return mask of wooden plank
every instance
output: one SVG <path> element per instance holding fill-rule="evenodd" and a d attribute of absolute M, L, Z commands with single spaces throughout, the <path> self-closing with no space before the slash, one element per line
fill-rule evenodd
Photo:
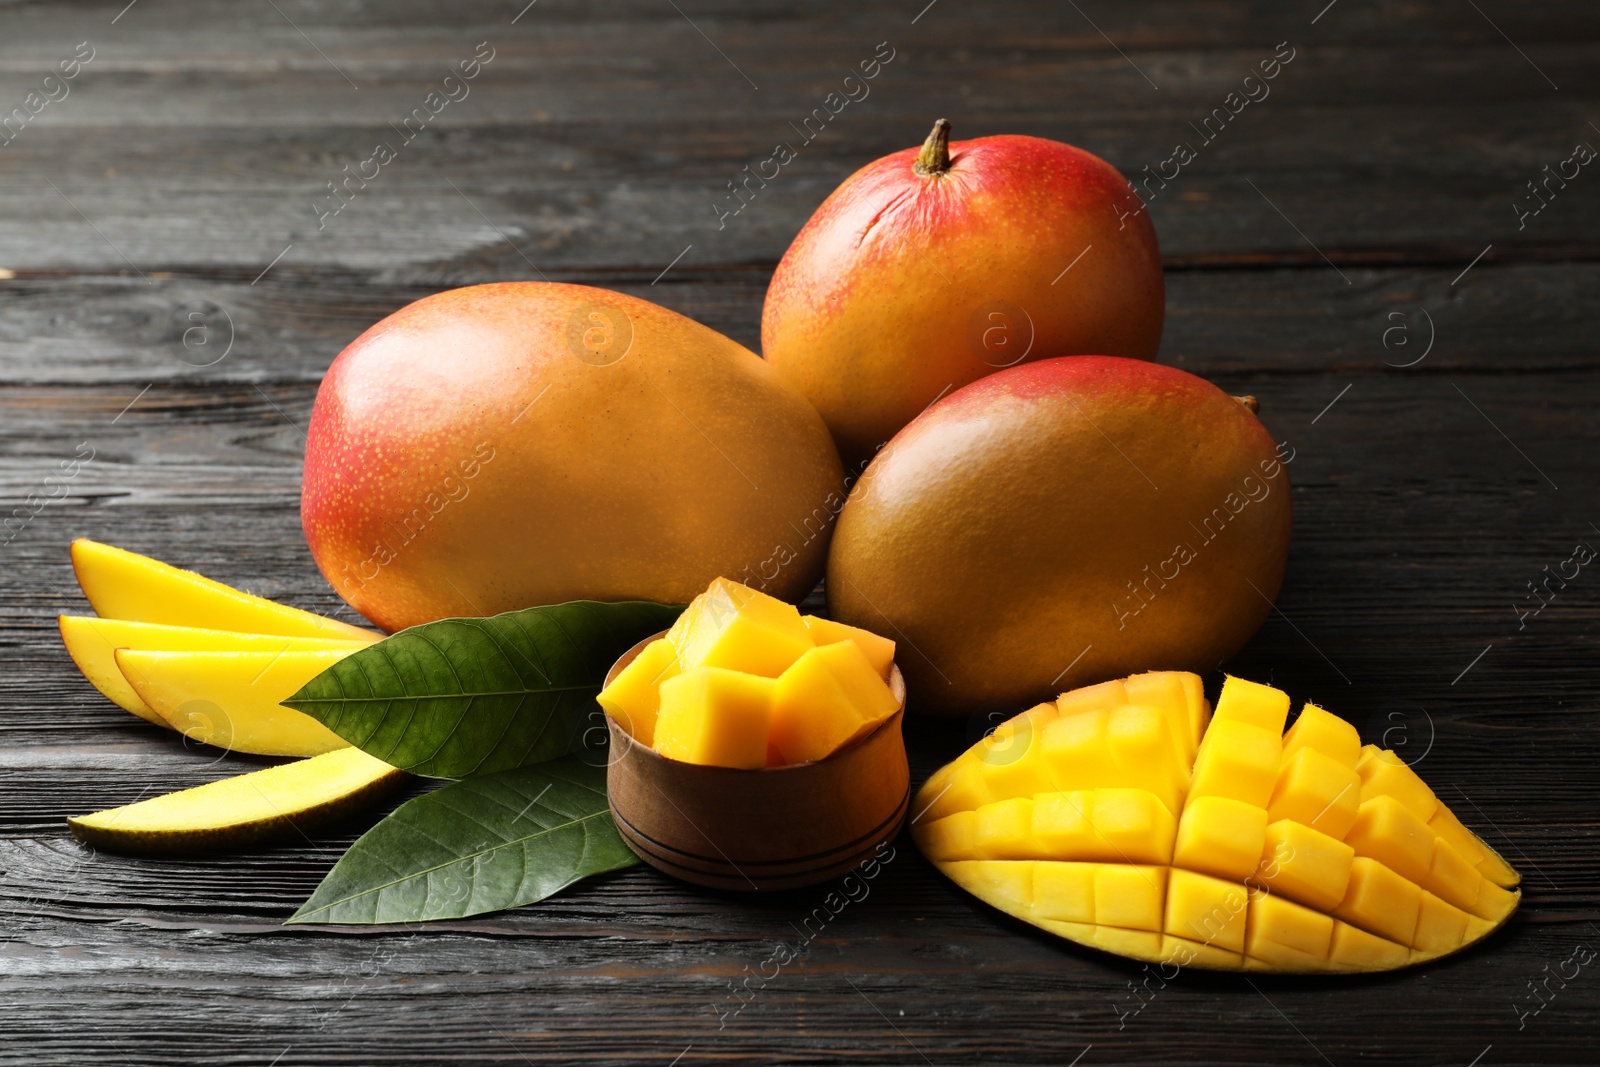
<path fill-rule="evenodd" d="M 1570 154 L 1574 141 L 1595 136 L 1583 116 L 1597 89 L 1585 51 L 1600 32 L 1591 7 L 1570 6 L 1561 35 L 1528 30 L 1523 47 L 1564 91 L 1558 94 L 1472 11 L 1327 17 L 1314 28 L 1254 4 L 1217 7 L 1218 22 L 1168 6 L 1169 20 L 1103 25 L 1131 57 L 1124 62 L 1076 11 L 981 20 L 985 49 L 971 48 L 980 17 L 947 4 L 913 26 L 869 10 L 814 24 L 783 8 L 707 15 L 764 88 L 755 92 L 671 9 L 646 4 L 635 23 L 599 21 L 557 6 L 531 13 L 538 29 L 409 20 L 332 19 L 309 23 L 344 42 L 324 61 L 273 11 L 222 21 L 155 12 L 130 12 L 60 105 L 52 105 L 4 148 L 0 264 L 18 270 L 107 269 L 137 276 L 206 266 L 253 277 L 283 252 L 282 266 L 418 271 L 452 260 L 504 255 L 508 237 L 538 269 L 647 264 L 658 270 L 691 244 L 684 266 L 773 262 L 821 198 L 858 165 L 920 139 L 935 112 L 951 114 L 962 135 L 1019 131 L 1075 141 L 1138 176 L 1186 140 L 1200 152 L 1168 189 L 1154 183 L 1151 210 L 1168 254 L 1185 260 L 1253 256 L 1357 262 L 1411 255 L 1465 262 L 1490 242 L 1503 254 L 1593 255 L 1597 196 L 1581 178 L 1523 229 L 1512 206 L 1529 181 Z M 843 112 L 726 227 L 713 209 L 746 165 L 760 162 L 885 35 L 899 42 L 872 95 Z M 496 56 L 464 98 L 406 144 L 392 130 L 483 34 L 493 38 Z M 1285 35 L 1304 46 L 1262 99 L 1208 143 L 1193 129 Z M 394 139 L 397 156 L 321 229 L 317 207 L 344 166 L 368 158 L 378 139 Z M 59 29 L 24 16 L 12 50 L 18 96 L 28 91 L 20 72 L 59 59 Z M 661 43 L 647 55 L 641 35 Z"/>
<path fill-rule="evenodd" d="M 561 922 L 517 931 L 473 928 L 451 933 L 281 931 L 255 923 L 206 922 L 181 938 L 172 927 L 134 917 L 96 924 L 64 923 L 44 915 L 12 933 L 4 947 L 8 1032 L 0 1063 L 100 1062 L 132 1051 L 140 1063 L 214 1063 L 447 1062 L 659 1062 L 677 1057 L 770 1063 L 891 1061 L 1065 1063 L 1091 1045 L 1102 1060 L 1231 1064 L 1267 1049 L 1274 1063 L 1368 1062 L 1386 1064 L 1461 1062 L 1492 1045 L 1512 1062 L 1583 1063 L 1589 1041 L 1586 1015 L 1600 1005 L 1594 983 L 1572 982 L 1520 1032 L 1516 1028 L 1524 980 L 1571 956 L 1571 930 L 1523 924 L 1493 939 L 1492 949 L 1378 981 L 1345 982 L 1186 974 L 1130 992 L 1130 969 L 1096 953 L 1057 943 L 965 900 L 952 887 L 909 867 L 888 870 L 865 901 L 843 908 L 797 962 L 764 984 L 754 979 L 743 1011 L 728 987 L 756 974 L 780 942 L 796 943 L 795 928 L 821 896 L 721 910 L 762 916 L 743 937 L 613 932 L 612 923 Z M 1419 1014 L 1419 1005 L 1443 1003 L 1460 1015 L 1447 1029 Z M 1182 1027 L 1181 1020 L 1226 1019 L 1226 1025 Z M 106 989 L 138 990 L 108 1001 Z"/>
<path fill-rule="evenodd" d="M 1351 284 L 1321 262 L 1303 267 L 1253 270 L 1172 269 L 1167 272 L 1167 317 L 1162 360 L 1203 375 L 1388 369 L 1416 374 L 1589 369 L 1597 365 L 1592 325 L 1600 282 L 1600 263 L 1479 263 L 1459 285 L 1450 284 L 1465 262 L 1343 269 Z M 113 418 L 143 386 L 154 383 L 246 386 L 318 382 L 334 356 L 370 325 L 403 305 L 445 288 L 526 276 L 507 252 L 432 278 L 397 283 L 347 271 L 280 271 L 256 285 L 190 273 L 150 286 L 129 278 L 36 275 L 0 282 L 0 383 L 38 385 L 97 383 L 107 386 L 93 404 Z M 599 286 L 664 304 L 759 351 L 761 307 L 771 267 L 714 270 L 679 267 L 655 286 L 648 270 L 551 271 L 552 280 Z"/>

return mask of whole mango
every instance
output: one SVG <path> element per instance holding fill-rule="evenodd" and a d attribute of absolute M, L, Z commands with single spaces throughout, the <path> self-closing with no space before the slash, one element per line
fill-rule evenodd
<path fill-rule="evenodd" d="M 1005 135 L 949 143 L 950 124 L 941 118 L 923 146 L 885 156 L 854 173 L 825 200 L 786 251 L 770 283 L 762 316 L 762 354 L 821 411 L 851 472 L 936 398 L 1005 367 L 1052 356 L 1096 353 L 1153 360 L 1163 328 L 1164 288 L 1158 242 L 1148 214 L 1124 177 L 1107 162 L 1075 146 L 1036 137 Z"/>
<path fill-rule="evenodd" d="M 827 592 L 832 618 L 896 638 L 911 711 L 959 713 L 1005 706 L 1014 711 L 1086 683 L 1148 670 L 1211 671 L 1243 646 L 1269 613 L 1284 571 L 1292 526 L 1286 461 L 1249 403 L 1179 369 L 1120 357 L 1074 356 L 1029 363 L 989 376 L 939 401 L 895 436 L 856 482 L 838 522 L 828 563 Z"/>
<path fill-rule="evenodd" d="M 844 495 L 842 466 L 822 420 L 807 400 L 747 348 L 679 314 L 623 294 L 577 285 L 519 281 L 466 287 L 423 298 L 377 323 L 336 357 L 318 392 L 307 436 L 302 522 L 318 566 L 342 597 L 373 622 L 390 631 L 446 616 L 479 615 L 577 599 L 687 602 L 717 577 L 728 577 L 792 601 L 811 591 L 824 565 L 826 544 Z"/>

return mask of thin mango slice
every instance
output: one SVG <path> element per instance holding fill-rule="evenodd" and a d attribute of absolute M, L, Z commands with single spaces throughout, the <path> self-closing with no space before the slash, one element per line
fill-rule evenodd
<path fill-rule="evenodd" d="M 1425 962 L 1466 948 L 1505 923 L 1520 902 L 1518 872 L 1463 824 L 1395 753 L 1361 746 L 1356 728 L 1318 706 L 1306 704 L 1285 734 L 1291 700 L 1279 689 L 1229 677 L 1212 713 L 1195 676 L 1158 672 L 1088 687 L 1019 714 L 928 779 L 914 804 L 913 836 L 922 852 L 953 881 L 989 904 L 1061 937 L 1140 960 L 1208 969 L 1303 973 L 1376 972 Z"/>
<path fill-rule="evenodd" d="M 315 719 L 280 704 L 327 667 L 350 654 L 350 650 L 209 652 L 119 650 L 115 654 L 116 663 L 129 685 L 152 710 L 175 729 L 194 740 L 238 752 L 279 756 L 315 756 L 349 745 Z"/>
<path fill-rule="evenodd" d="M 171 724 L 148 707 L 129 684 L 116 664 L 114 653 L 118 648 L 155 651 L 353 651 L 379 639 L 377 633 L 361 640 L 349 640 L 238 633 L 229 631 L 83 616 L 60 615 L 58 622 L 64 645 L 75 664 L 96 689 L 117 705 L 156 725 L 167 727 Z"/>
<path fill-rule="evenodd" d="M 371 642 L 384 636 L 379 633 L 267 600 L 139 554 L 81 538 L 72 542 L 71 557 L 78 582 L 96 613 L 103 618 L 283 636 L 323 638 Z"/>
<path fill-rule="evenodd" d="M 269 768 L 88 815 L 67 819 L 75 837 L 97 848 L 131 853 L 176 853 L 244 847 L 277 838 L 295 838 L 377 800 L 406 777 L 405 773 L 355 748 L 347 747 L 312 758 Z"/>

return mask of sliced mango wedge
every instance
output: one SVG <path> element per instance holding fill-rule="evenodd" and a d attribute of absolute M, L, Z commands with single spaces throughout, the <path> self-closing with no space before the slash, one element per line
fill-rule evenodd
<path fill-rule="evenodd" d="M 280 704 L 317 674 L 351 653 L 351 649 L 308 651 L 155 651 L 120 649 L 115 652 L 116 665 L 135 694 L 166 723 L 196 741 L 244 753 L 285 756 L 315 756 L 349 745 L 313 718 Z"/>
<path fill-rule="evenodd" d="M 57 618 L 64 644 L 76 665 L 93 685 L 111 701 L 143 719 L 164 727 L 171 725 L 147 706 L 125 679 L 114 658 L 118 648 L 148 651 L 353 651 L 378 639 L 377 633 L 360 640 L 295 637 L 247 633 L 82 616 L 63 615 Z"/>
<path fill-rule="evenodd" d="M 1309 703 L 1286 734 L 1290 698 L 1277 689 L 1229 677 L 1212 715 L 1195 675 L 1155 672 L 1076 691 L 1017 715 L 929 778 L 914 804 L 913 836 L 922 852 L 953 881 L 986 902 L 1051 933 L 1139 960 L 1207 969 L 1315 973 L 1381 971 L 1433 960 L 1479 941 L 1506 921 L 1520 902 L 1518 872 L 1458 820 L 1414 771 L 1393 753 L 1362 745 L 1354 726 Z"/>
<path fill-rule="evenodd" d="M 71 557 L 78 581 L 96 614 L 104 618 L 272 635 L 366 641 L 378 640 L 382 634 L 267 600 L 136 553 L 80 538 L 71 543 Z"/>
<path fill-rule="evenodd" d="M 174 853 L 236 848 L 280 838 L 294 838 L 341 818 L 373 802 L 404 779 L 406 774 L 355 748 L 346 747 L 313 758 L 272 767 L 124 806 L 68 820 L 75 837 L 95 847 L 112 851 L 142 853 Z"/>

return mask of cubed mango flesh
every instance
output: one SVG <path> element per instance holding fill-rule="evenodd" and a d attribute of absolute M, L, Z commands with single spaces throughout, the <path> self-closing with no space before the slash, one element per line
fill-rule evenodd
<path fill-rule="evenodd" d="M 681 668 L 686 671 L 698 667 L 716 667 L 775 678 L 816 644 L 795 606 L 726 579 L 716 579 L 707 590 L 694 599 L 665 635 L 678 651 Z"/>
<path fill-rule="evenodd" d="M 1287 760 L 1302 748 L 1311 748 L 1353 770 L 1359 757 L 1361 745 L 1358 731 L 1351 724 L 1308 702 L 1283 738 L 1283 757 Z"/>
<path fill-rule="evenodd" d="M 678 761 L 744 769 L 787 766 L 824 759 L 874 730 L 897 713 L 901 702 L 892 686 L 894 642 L 857 628 L 800 615 L 794 606 L 720 577 L 692 602 L 662 638 L 647 645 L 598 696 L 601 706 L 637 740 Z M 932 802 L 918 815 L 930 824 L 951 813 L 972 810 L 993 798 L 982 776 L 966 775 L 954 764 L 940 773 L 940 792 L 951 791 L 950 799 L 936 811 Z"/>
<path fill-rule="evenodd" d="M 869 733 L 898 709 L 898 703 L 880 675 L 856 642 L 846 641 L 809 649 L 778 676 L 774 690 L 769 741 L 777 756 L 777 766 L 822 759 L 853 740 Z"/>
<path fill-rule="evenodd" d="M 880 677 L 887 678 L 895 656 L 895 641 L 863 629 L 827 619 L 806 615 L 801 618 L 815 645 L 823 646 L 846 641 L 855 643 L 869 660 Z"/>
<path fill-rule="evenodd" d="M 676 648 L 664 637 L 652 642 L 599 693 L 596 699 L 606 713 L 637 741 L 646 746 L 654 746 L 655 724 L 660 707 L 660 684 L 680 673 Z"/>
<path fill-rule="evenodd" d="M 1455 818 L 1411 768 L 1391 752 L 1361 746 L 1351 725 L 1316 705 L 1305 705 L 1286 735 L 1287 694 L 1239 679 L 1228 678 L 1212 716 L 1196 677 L 1155 672 L 1081 689 L 1014 717 L 930 779 L 912 807 L 938 816 L 912 824 L 913 837 L 933 862 L 975 895 L 1052 933 L 1137 959 L 1206 968 L 1304 973 L 1386 970 L 1438 958 L 1484 938 L 1508 918 L 1519 902 L 1516 871 Z"/>
<path fill-rule="evenodd" d="M 662 755 L 683 762 L 751 770 L 767 764 L 769 726 L 776 682 L 772 679 L 725 668 L 701 666 L 688 670 L 663 682 L 660 687 L 661 706 L 655 724 L 654 748 Z"/>

